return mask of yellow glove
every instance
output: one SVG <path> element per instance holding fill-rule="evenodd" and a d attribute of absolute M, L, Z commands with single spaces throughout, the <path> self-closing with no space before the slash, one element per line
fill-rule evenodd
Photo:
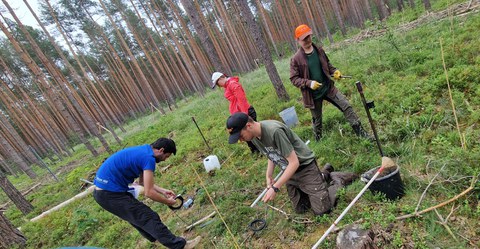
<path fill-rule="evenodd" d="M 322 84 L 316 81 L 311 81 L 310 85 L 309 87 L 313 90 L 315 90 L 322 86 Z"/>
<path fill-rule="evenodd" d="M 342 75 L 340 71 L 338 70 L 336 70 L 333 75 L 334 79 L 337 80 L 341 79 Z"/>

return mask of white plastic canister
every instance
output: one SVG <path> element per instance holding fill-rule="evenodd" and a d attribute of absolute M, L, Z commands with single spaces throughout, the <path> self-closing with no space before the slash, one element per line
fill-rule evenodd
<path fill-rule="evenodd" d="M 210 155 L 204 159 L 203 162 L 205 168 L 207 172 L 210 172 L 212 170 L 216 169 L 220 169 L 220 164 L 217 156 L 215 155 Z"/>

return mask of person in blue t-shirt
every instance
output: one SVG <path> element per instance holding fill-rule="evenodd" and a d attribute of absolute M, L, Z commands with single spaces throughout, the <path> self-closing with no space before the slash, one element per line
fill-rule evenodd
<path fill-rule="evenodd" d="M 118 151 L 105 160 L 97 172 L 94 182 L 95 188 L 93 195 L 95 200 L 102 208 L 128 222 L 139 231 L 142 236 L 152 242 L 158 241 L 168 248 L 194 248 L 199 242 L 202 237 L 199 236 L 192 240 L 186 241 L 184 238 L 176 236 L 163 224 L 158 214 L 149 207 L 135 198 L 129 191 L 129 184 L 133 183 L 136 178 L 139 178 L 139 184 L 144 186 L 144 195 L 154 201 L 162 203 L 170 206 L 176 203 L 176 194 L 172 191 L 155 185 L 154 178 L 154 173 L 156 164 L 169 158 L 171 155 L 176 153 L 176 146 L 173 140 L 166 138 L 159 138 L 155 143 L 131 147 Z"/>

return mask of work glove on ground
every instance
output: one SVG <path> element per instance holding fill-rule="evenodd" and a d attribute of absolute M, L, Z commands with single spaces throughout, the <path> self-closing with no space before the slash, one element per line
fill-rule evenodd
<path fill-rule="evenodd" d="M 319 88 L 319 86 L 320 88 L 322 84 L 316 81 L 311 81 L 310 85 L 309 87 L 313 90 L 315 90 Z"/>
<path fill-rule="evenodd" d="M 342 75 L 340 71 L 338 70 L 336 70 L 333 75 L 333 77 L 336 81 L 337 80 L 341 79 Z"/>

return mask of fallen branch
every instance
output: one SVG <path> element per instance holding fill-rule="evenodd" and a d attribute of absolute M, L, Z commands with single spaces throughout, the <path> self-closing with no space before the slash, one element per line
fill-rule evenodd
<path fill-rule="evenodd" d="M 474 187 L 477 177 L 475 177 L 474 179 L 473 177 L 470 187 L 463 191 L 463 192 L 452 198 L 451 199 L 437 205 L 423 210 L 418 212 L 414 212 L 414 213 L 401 216 L 394 218 L 397 220 L 401 220 L 406 219 L 412 217 L 419 216 L 424 213 L 426 213 L 433 210 L 446 205 L 456 200 L 465 195 L 469 192 L 474 189 Z"/>
<path fill-rule="evenodd" d="M 287 219 L 289 219 L 290 215 L 291 214 L 289 214 L 284 211 L 280 209 L 275 207 L 268 204 L 265 204 L 272 209 L 281 213 L 286 216 Z"/>
<path fill-rule="evenodd" d="M 185 231 L 187 231 L 196 226 L 197 225 L 201 224 L 202 223 L 206 220 L 212 217 L 216 214 L 216 211 L 213 211 L 212 213 L 206 216 L 190 225 L 185 228 Z"/>
<path fill-rule="evenodd" d="M 30 221 L 33 222 L 38 220 L 51 213 L 52 212 L 57 210 L 67 205 L 72 202 L 85 196 L 94 191 L 95 186 L 91 186 L 86 190 L 85 191 L 78 194 L 66 201 L 59 204 L 51 209 L 44 212 L 38 216 L 31 219 Z"/>
<path fill-rule="evenodd" d="M 435 221 L 438 223 L 442 225 L 453 238 L 454 240 L 458 242 L 458 240 L 456 236 L 453 233 L 450 228 L 447 224 L 449 216 L 453 213 L 454 209 L 453 210 L 454 206 L 452 206 L 452 208 L 451 212 L 447 217 L 445 220 L 440 214 L 437 209 L 434 210 L 438 217 L 440 221 Z"/>
<path fill-rule="evenodd" d="M 287 220 L 291 220 L 293 222 L 301 224 L 310 224 L 315 222 L 307 218 L 291 218 L 291 214 L 289 214 L 284 211 L 280 209 L 275 207 L 268 204 L 265 204 L 272 209 L 281 213 L 285 216 Z"/>
<path fill-rule="evenodd" d="M 433 182 L 436 178 L 442 171 L 446 164 L 444 164 L 437 174 L 432 178 L 427 186 L 423 192 L 418 202 L 414 212 L 417 212 L 420 206 L 421 202 L 425 196 L 427 191 L 432 184 Z M 428 163 L 427 164 L 427 168 L 430 161 L 430 159 Z"/>

